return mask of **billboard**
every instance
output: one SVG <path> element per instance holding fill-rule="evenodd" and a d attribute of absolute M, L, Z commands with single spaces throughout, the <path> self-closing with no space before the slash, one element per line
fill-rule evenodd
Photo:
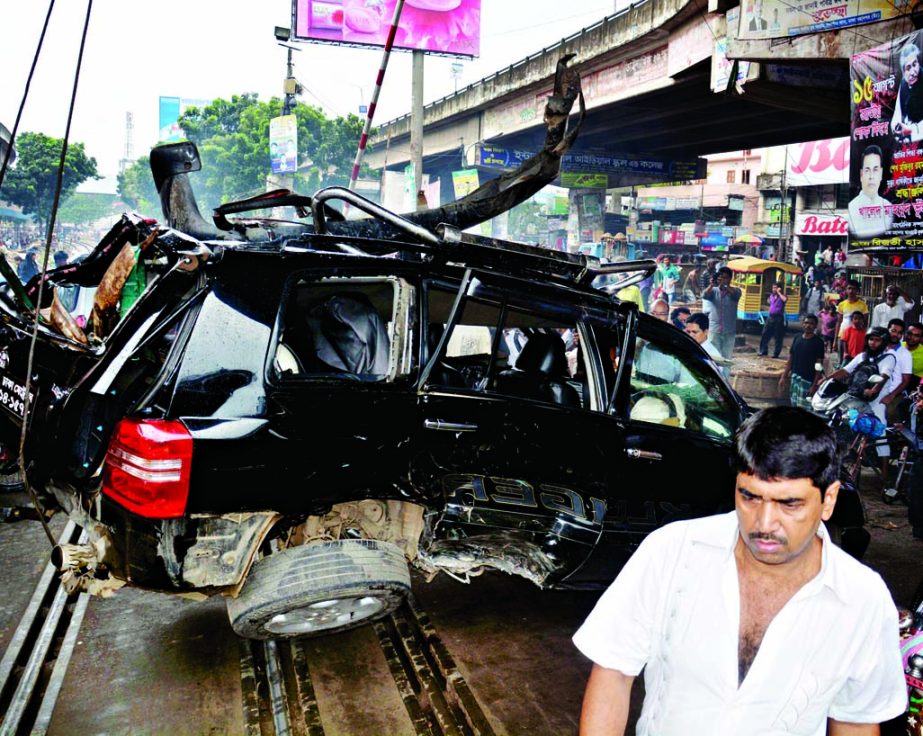
<path fill-rule="evenodd" d="M 786 152 L 787 166 L 786 178 L 788 187 L 798 187 L 849 183 L 850 153 L 850 138 L 843 137 L 789 145 Z"/>
<path fill-rule="evenodd" d="M 905 0 L 795 0 L 744 0 L 740 5 L 741 10 L 738 39 L 765 39 L 795 36 L 826 31 L 832 31 L 864 24 L 872 23 L 908 14 L 911 3 Z"/>
<path fill-rule="evenodd" d="M 683 181 L 701 179 L 706 175 L 706 159 L 674 160 L 628 154 L 618 154 L 610 156 L 568 153 L 561 158 L 561 173 L 562 187 L 616 187 L 623 177 L 631 181 L 645 183 Z M 507 169 L 517 166 L 534 155 L 534 151 L 505 148 L 493 145 L 479 144 L 476 149 L 475 166 L 486 168 Z"/>
<path fill-rule="evenodd" d="M 188 109 L 192 107 L 202 108 L 210 104 L 212 100 L 159 96 L 159 141 L 163 143 L 170 142 L 178 142 L 184 138 L 183 132 L 178 123 L 179 118 Z"/>
<path fill-rule="evenodd" d="M 286 115 L 271 119 L 269 135 L 270 141 L 270 163 L 272 173 L 295 173 L 297 169 L 297 121 L 295 115 Z"/>
<path fill-rule="evenodd" d="M 418 50 L 447 55 L 474 57 L 479 56 L 481 0 L 405 0 L 394 42 L 394 49 Z M 340 44 L 371 46 L 385 46 L 397 0 L 294 0 L 293 38 L 299 40 Z"/>
<path fill-rule="evenodd" d="M 908 248 L 923 248 L 923 82 L 920 78 L 920 50 L 923 43 L 923 30 L 911 34 L 853 56 L 850 61 L 851 93 L 850 193 L 849 214 L 850 247 L 883 250 L 902 250 Z"/>

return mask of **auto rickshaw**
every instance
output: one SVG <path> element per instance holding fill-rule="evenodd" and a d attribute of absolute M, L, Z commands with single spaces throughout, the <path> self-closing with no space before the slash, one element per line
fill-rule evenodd
<path fill-rule="evenodd" d="M 797 322 L 799 318 L 801 295 L 802 271 L 795 265 L 783 262 L 764 260 L 749 256 L 731 258 L 727 265 L 732 271 L 732 285 L 742 289 L 741 299 L 738 303 L 737 319 L 762 322 L 768 315 L 768 301 L 772 285 L 777 282 L 783 283 L 786 297 L 785 312 L 786 322 Z"/>

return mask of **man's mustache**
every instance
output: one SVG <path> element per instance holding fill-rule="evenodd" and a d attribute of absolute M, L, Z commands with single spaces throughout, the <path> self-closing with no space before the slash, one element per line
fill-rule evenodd
<path fill-rule="evenodd" d="M 787 539 L 772 534 L 750 533 L 747 537 L 752 541 L 774 542 L 783 545 L 787 545 Z"/>

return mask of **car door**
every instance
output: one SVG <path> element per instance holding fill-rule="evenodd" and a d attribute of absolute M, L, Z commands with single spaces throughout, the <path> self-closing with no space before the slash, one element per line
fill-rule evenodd
<path fill-rule="evenodd" d="M 617 410 L 626 421 L 626 464 L 641 467 L 644 479 L 655 489 L 656 517 L 660 519 L 662 513 L 695 516 L 714 512 L 733 503 L 733 474 L 730 467 L 732 437 L 743 417 L 743 406 L 707 355 L 693 340 L 668 323 L 642 316 L 634 339 L 631 371 L 625 375 Z"/>
<path fill-rule="evenodd" d="M 743 417 L 743 407 L 706 354 L 691 338 L 667 323 L 640 314 L 633 332 L 626 341 L 628 362 L 615 387 L 610 417 L 624 435 L 622 451 L 609 453 L 611 485 L 607 490 L 607 513 L 599 547 L 582 573 L 589 578 L 596 573 L 599 580 L 610 578 L 649 532 L 672 521 L 733 509 L 734 475 L 730 466 L 732 436 Z M 602 333 L 598 339 L 599 344 L 616 343 L 616 336 Z"/>
<path fill-rule="evenodd" d="M 602 433 L 609 423 L 604 411 L 604 391 L 593 370 L 587 370 L 588 342 L 587 316 L 595 310 L 568 300 L 566 290 L 537 294 L 532 284 L 484 274 L 462 285 L 432 282 L 426 290 L 424 320 L 427 332 L 428 355 L 420 392 L 421 437 L 413 466 L 416 483 L 439 490 L 441 506 L 435 526 L 438 548 L 443 551 L 475 548 L 492 565 L 546 584 L 559 581 L 580 567 L 598 540 L 605 511 L 604 492 L 606 485 L 604 457 L 614 439 Z M 548 372 L 533 372 L 538 355 L 546 357 Z"/>

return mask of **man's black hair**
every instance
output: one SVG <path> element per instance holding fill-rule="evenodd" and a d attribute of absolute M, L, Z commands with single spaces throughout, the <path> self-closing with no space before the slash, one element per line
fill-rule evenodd
<path fill-rule="evenodd" d="M 813 321 L 815 325 L 818 324 L 818 319 L 816 315 L 814 314 L 806 314 L 808 313 L 804 314 L 803 319 L 805 319 Z"/>
<path fill-rule="evenodd" d="M 883 160 L 883 155 L 882 150 L 877 144 L 873 144 L 868 146 L 863 150 L 862 155 L 860 161 L 860 165 L 864 165 L 864 161 L 867 156 L 872 155 L 877 155 L 882 162 Z"/>
<path fill-rule="evenodd" d="M 733 273 L 730 268 L 726 266 L 722 266 L 717 270 L 716 275 L 727 274 L 729 277 L 733 277 Z"/>
<path fill-rule="evenodd" d="M 700 312 L 691 314 L 691 315 L 687 320 L 686 324 L 696 324 L 703 332 L 709 330 L 710 322 L 707 314 Z"/>
<path fill-rule="evenodd" d="M 908 329 L 913 328 L 922 332 L 923 332 L 923 323 L 919 322 L 913 322 L 908 325 Z"/>
<path fill-rule="evenodd" d="M 853 286 L 857 289 L 858 289 L 862 288 L 858 280 L 854 279 L 850 279 L 846 282 L 848 286 Z"/>
<path fill-rule="evenodd" d="M 747 419 L 738 430 L 735 440 L 734 466 L 735 472 L 751 474 L 765 481 L 807 479 L 823 493 L 839 478 L 839 455 L 835 433 L 821 417 L 803 409 L 791 407 L 772 407 L 760 411 Z"/>
<path fill-rule="evenodd" d="M 899 318 L 894 318 L 889 321 L 887 326 L 889 330 L 892 325 L 898 325 L 903 329 L 901 330 L 906 330 L 906 325 L 903 319 Z"/>
<path fill-rule="evenodd" d="M 672 319 L 676 319 L 680 314 L 684 314 L 691 315 L 691 311 L 688 307 L 680 306 L 672 310 L 670 317 Z"/>

